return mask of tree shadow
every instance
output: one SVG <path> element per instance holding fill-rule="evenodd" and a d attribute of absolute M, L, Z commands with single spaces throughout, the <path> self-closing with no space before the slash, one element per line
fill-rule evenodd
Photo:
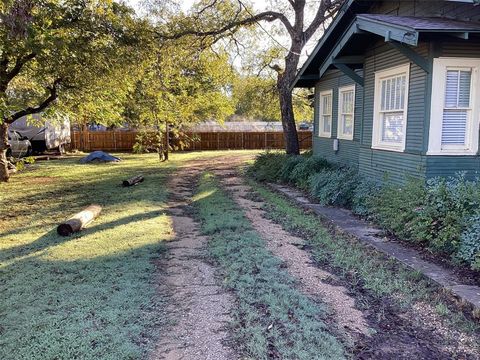
<path fill-rule="evenodd" d="M 17 246 L 2 250 L 0 250 L 0 262 L 12 260 L 21 257 L 29 255 L 72 240 L 78 239 L 96 232 L 115 228 L 115 227 L 129 224 L 135 222 L 148 220 L 160 216 L 164 214 L 164 210 L 155 210 L 144 213 L 139 213 L 104 223 L 100 223 L 86 228 L 80 232 L 68 237 L 63 237 L 57 234 L 56 228 L 52 229 L 37 239 L 27 244 Z M 9 235 L 14 233 L 18 233 L 18 229 L 11 232 L 7 232 L 3 235 Z"/>

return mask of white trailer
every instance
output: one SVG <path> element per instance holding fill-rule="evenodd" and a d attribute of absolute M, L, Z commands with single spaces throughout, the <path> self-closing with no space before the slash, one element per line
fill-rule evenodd
<path fill-rule="evenodd" d="M 16 131 L 24 137 L 28 138 L 31 143 L 33 152 L 41 153 L 47 150 L 56 150 L 63 152 L 66 145 L 71 142 L 70 122 L 68 117 L 61 118 L 57 118 L 53 120 L 43 119 L 41 114 L 36 114 L 29 117 L 23 117 L 17 120 L 9 126 L 10 129 Z"/>

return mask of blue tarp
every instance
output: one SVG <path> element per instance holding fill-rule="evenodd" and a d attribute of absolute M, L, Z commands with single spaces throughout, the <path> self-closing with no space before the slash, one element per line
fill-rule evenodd
<path fill-rule="evenodd" d="M 94 151 L 87 156 L 81 159 L 79 162 L 83 164 L 97 161 L 100 162 L 118 162 L 122 160 L 109 154 L 102 151 Z"/>

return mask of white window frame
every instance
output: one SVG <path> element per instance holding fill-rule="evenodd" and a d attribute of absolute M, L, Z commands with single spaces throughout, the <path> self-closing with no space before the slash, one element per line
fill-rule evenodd
<path fill-rule="evenodd" d="M 374 110 L 372 140 L 372 149 L 389 150 L 389 151 L 404 152 L 406 143 L 406 134 L 408 118 L 409 88 L 410 67 L 410 63 L 376 72 L 375 74 Z M 401 144 L 393 144 L 389 142 L 382 141 L 382 129 L 383 123 L 381 113 L 381 83 L 383 79 L 404 74 L 406 75 L 405 98 L 403 113 L 404 122 L 403 123 L 403 140 Z"/>
<path fill-rule="evenodd" d="M 430 120 L 429 143 L 427 155 L 476 155 L 478 152 L 479 138 L 479 100 L 477 99 L 480 94 L 478 87 L 479 83 L 480 59 L 466 58 L 435 58 L 433 64 L 433 71 Z M 445 106 L 446 74 L 448 69 L 456 69 L 460 70 L 467 69 L 472 69 L 469 113 L 468 114 L 465 141 L 465 145 L 442 147 L 442 136 L 443 114 Z"/>
<path fill-rule="evenodd" d="M 340 139 L 349 140 L 353 140 L 354 131 L 355 125 L 355 103 L 356 89 L 355 85 L 344 86 L 339 88 L 338 95 L 338 101 L 337 132 L 337 137 Z M 351 114 L 352 118 L 352 134 L 344 134 L 343 121 L 342 117 L 344 114 L 342 110 L 343 106 L 343 98 L 342 94 L 346 92 L 350 92 L 351 90 L 353 93 L 353 110 Z"/>
<path fill-rule="evenodd" d="M 320 92 L 319 95 L 318 113 L 319 117 L 319 136 L 322 137 L 331 138 L 333 123 L 333 89 L 329 90 L 328 90 Z M 330 95 L 331 99 L 330 109 L 330 113 L 323 113 L 323 110 L 322 105 L 323 107 L 322 97 Z M 327 132 L 323 131 L 324 127 L 323 118 L 323 116 L 330 116 L 330 120 L 331 124 L 330 128 L 330 132 Z"/>

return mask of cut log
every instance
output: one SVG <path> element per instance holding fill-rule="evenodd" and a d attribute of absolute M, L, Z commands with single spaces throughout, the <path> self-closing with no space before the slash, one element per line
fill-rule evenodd
<path fill-rule="evenodd" d="M 144 181 L 144 179 L 143 175 L 138 175 L 126 180 L 123 181 L 123 186 L 126 187 L 133 186 L 138 184 Z"/>
<path fill-rule="evenodd" d="M 100 205 L 92 205 L 84 210 L 78 213 L 57 227 L 57 233 L 62 236 L 69 236 L 76 232 L 80 231 L 82 229 L 94 220 L 100 213 L 102 209 Z"/>

